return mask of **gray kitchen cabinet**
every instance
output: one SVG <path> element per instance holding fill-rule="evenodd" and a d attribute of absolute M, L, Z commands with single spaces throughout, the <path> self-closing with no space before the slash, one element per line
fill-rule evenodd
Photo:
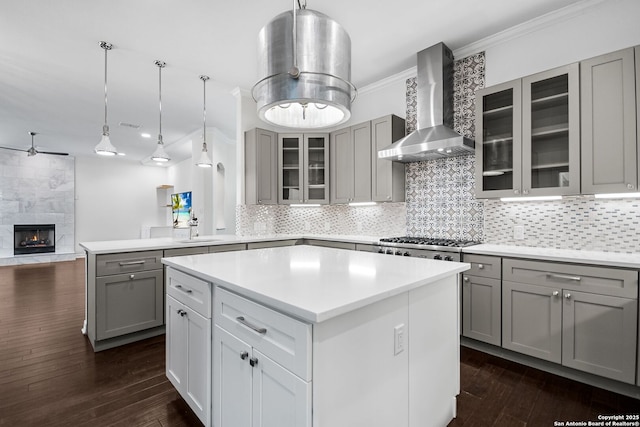
<path fill-rule="evenodd" d="M 585 60 L 580 63 L 581 85 L 581 98 L 582 176 L 582 192 L 586 194 L 605 193 L 636 192 L 638 184 L 637 130 L 636 77 L 633 47 Z"/>
<path fill-rule="evenodd" d="M 288 239 L 286 240 L 278 240 L 258 242 L 250 242 L 246 245 L 248 250 L 255 249 L 270 248 L 274 247 L 293 246 L 298 244 L 298 240 L 294 239 Z"/>
<path fill-rule="evenodd" d="M 347 242 L 333 241 L 313 239 L 304 239 L 303 244 L 313 246 L 317 246 L 333 248 L 339 249 L 356 250 L 356 243 Z"/>
<path fill-rule="evenodd" d="M 329 134 L 278 134 L 278 204 L 329 204 Z"/>
<path fill-rule="evenodd" d="M 278 168 L 277 158 L 278 148 L 277 133 L 261 129 L 258 128 L 245 132 L 245 204 L 278 204 Z"/>
<path fill-rule="evenodd" d="M 86 333 L 95 352 L 164 333 L 163 270 L 161 261 L 163 250 L 119 253 L 99 254 L 87 253 L 86 264 L 87 293 L 86 310 L 87 321 Z"/>
<path fill-rule="evenodd" d="M 235 244 L 213 245 L 208 247 L 208 253 L 226 252 L 235 251 L 246 250 L 247 248 L 247 244 L 243 243 L 239 243 Z"/>
<path fill-rule="evenodd" d="M 366 122 L 330 133 L 330 166 L 331 184 L 330 199 L 332 203 L 366 202 L 371 200 L 372 177 L 371 172 L 371 158 L 372 154 L 371 133 L 371 122 Z"/>
<path fill-rule="evenodd" d="M 372 150 L 371 163 L 372 185 L 372 201 L 379 202 L 400 202 L 405 201 L 405 164 L 400 162 L 394 162 L 384 159 L 380 159 L 377 155 L 378 151 L 386 147 L 401 138 L 405 136 L 405 120 L 394 115 L 388 115 L 371 121 L 371 136 Z"/>
<path fill-rule="evenodd" d="M 96 340 L 104 340 L 164 325 L 163 296 L 163 270 L 158 270 L 144 271 L 106 276 L 96 277 L 96 307 L 100 308 L 96 313 Z"/>
<path fill-rule="evenodd" d="M 207 246 L 197 246 L 193 247 L 164 249 L 164 257 L 185 256 L 190 255 L 205 254 L 209 251 Z"/>
<path fill-rule="evenodd" d="M 462 279 L 462 335 L 469 338 L 495 345 L 500 345 L 502 336 L 501 331 L 501 299 L 502 295 L 500 278 L 501 257 L 464 254 L 464 262 L 471 263 L 472 269 L 463 274 Z"/>
<path fill-rule="evenodd" d="M 476 170 L 476 196 L 481 198 L 580 194 L 580 147 L 579 64 L 570 64 L 520 79 L 479 90 L 477 96 L 480 101 L 476 105 L 476 159 L 479 166 Z"/>
<path fill-rule="evenodd" d="M 632 384 L 636 382 L 636 361 L 638 322 L 638 272 L 631 270 L 559 263 L 503 259 L 502 303 L 503 311 L 502 346 L 507 349 L 567 366 L 578 370 Z"/>

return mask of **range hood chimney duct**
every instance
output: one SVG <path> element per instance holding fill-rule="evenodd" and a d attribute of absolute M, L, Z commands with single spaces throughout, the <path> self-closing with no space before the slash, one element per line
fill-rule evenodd
<path fill-rule="evenodd" d="M 417 53 L 417 130 L 378 152 L 379 158 L 403 162 L 409 162 L 427 160 L 464 155 L 474 152 L 475 145 L 474 141 L 459 134 L 453 130 L 453 55 L 450 49 L 441 42 Z"/>

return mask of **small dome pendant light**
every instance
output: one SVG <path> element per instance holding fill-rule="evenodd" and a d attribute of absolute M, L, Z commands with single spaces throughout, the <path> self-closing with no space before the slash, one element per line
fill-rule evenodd
<path fill-rule="evenodd" d="M 306 8 L 306 2 L 301 6 L 299 0 L 293 0 L 293 12 L 287 11 L 277 16 L 263 27 L 258 36 L 259 53 L 258 58 L 258 70 L 259 80 L 252 89 L 252 95 L 257 104 L 258 115 L 262 120 L 278 126 L 301 129 L 314 129 L 330 127 L 346 122 L 350 117 L 351 104 L 355 99 L 357 91 L 351 81 L 351 41 L 347 32 L 336 22 L 324 14 Z M 301 9 L 296 11 L 296 1 Z"/>
<path fill-rule="evenodd" d="M 205 75 L 198 76 L 203 82 L 203 138 L 202 151 L 196 165 L 203 168 L 208 168 L 212 167 L 212 162 L 209 157 L 207 152 L 206 133 L 206 83 L 209 77 Z"/>
<path fill-rule="evenodd" d="M 162 106 L 161 95 L 162 89 L 161 80 L 162 70 L 166 65 L 166 63 L 160 60 L 156 60 L 155 63 L 159 70 L 159 131 L 157 144 L 157 148 L 151 156 L 151 160 L 158 162 L 168 162 L 170 158 L 164 149 L 162 134 Z"/>
<path fill-rule="evenodd" d="M 104 50 L 105 58 L 104 65 L 105 63 L 104 84 L 104 120 L 103 131 L 101 140 L 94 149 L 97 154 L 107 156 L 112 156 L 117 154 L 117 150 L 111 143 L 109 135 L 109 127 L 107 121 L 107 52 L 113 48 L 112 44 L 101 40 L 100 47 Z"/>

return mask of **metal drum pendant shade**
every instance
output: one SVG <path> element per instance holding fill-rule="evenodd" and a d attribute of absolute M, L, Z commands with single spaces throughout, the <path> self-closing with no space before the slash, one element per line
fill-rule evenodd
<path fill-rule="evenodd" d="M 257 109 L 260 119 L 278 126 L 302 129 L 323 128 L 337 125 L 350 119 L 350 107 L 356 93 L 355 87 L 350 83 L 351 73 L 351 43 L 349 35 L 339 24 L 324 14 L 308 9 L 299 9 L 296 14 L 296 49 L 294 54 L 293 19 L 294 11 L 287 11 L 277 16 L 260 31 L 258 39 L 258 68 L 259 80 L 253 88 L 253 96 L 257 104 Z M 298 76 L 290 72 L 295 65 L 299 71 Z"/>

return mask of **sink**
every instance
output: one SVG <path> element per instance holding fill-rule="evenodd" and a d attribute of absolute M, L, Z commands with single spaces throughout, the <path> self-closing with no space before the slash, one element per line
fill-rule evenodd
<path fill-rule="evenodd" d="M 185 239 L 177 240 L 177 242 L 191 244 L 211 243 L 220 241 L 222 239 L 202 236 L 203 237 L 196 237 L 192 239 Z"/>

